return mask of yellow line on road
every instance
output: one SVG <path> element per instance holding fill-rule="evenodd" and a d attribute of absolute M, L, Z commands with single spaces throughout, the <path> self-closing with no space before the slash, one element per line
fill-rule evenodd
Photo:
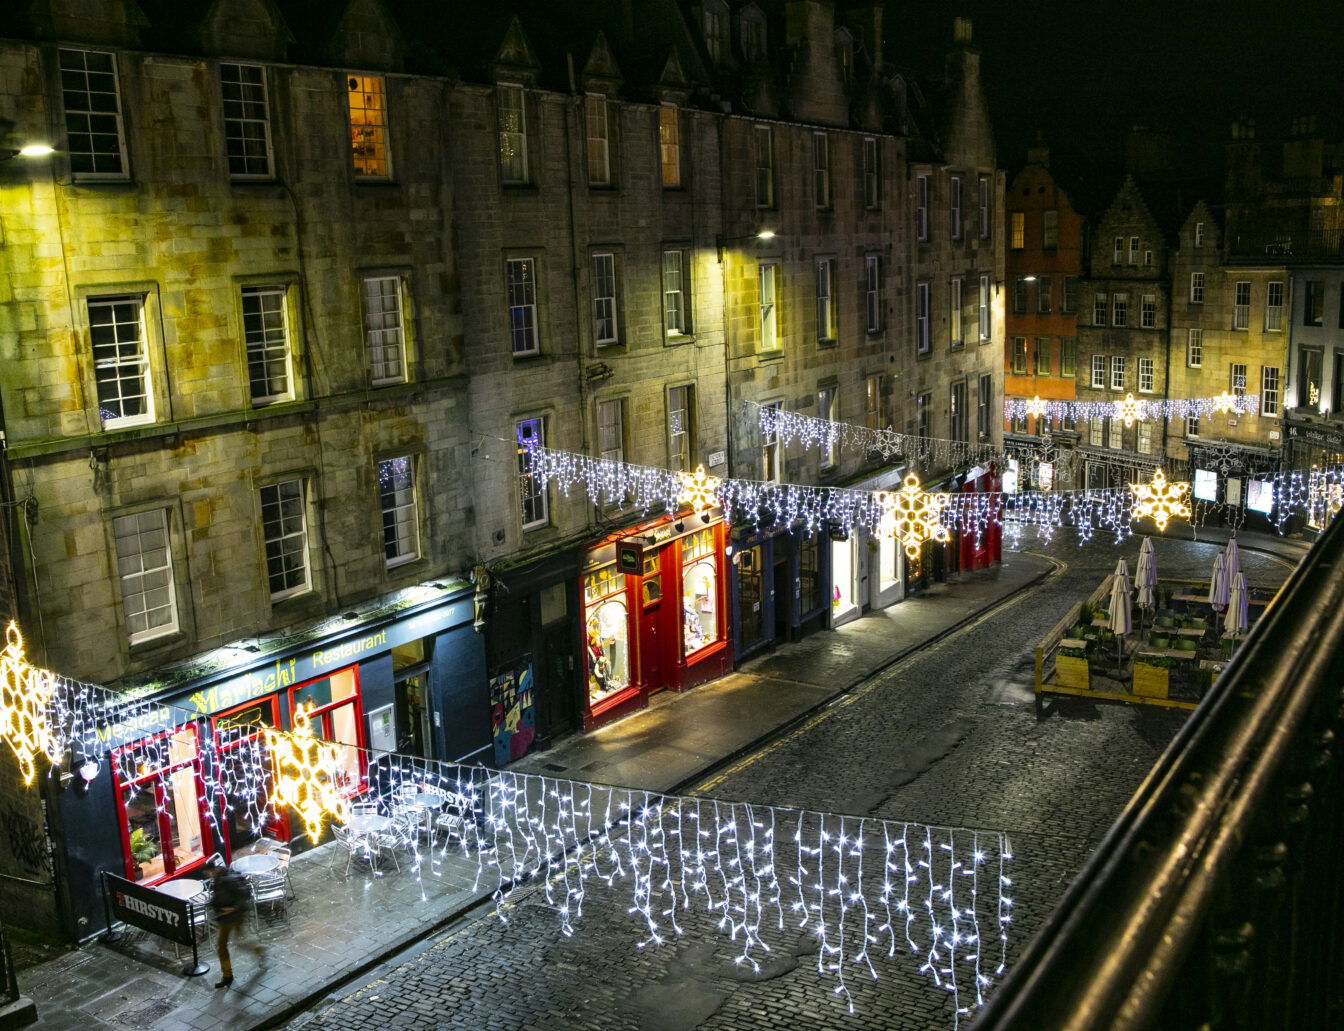
<path fill-rule="evenodd" d="M 815 715 L 789 733 L 747 756 L 728 768 L 688 790 L 688 795 L 705 794 L 757 761 L 796 739 L 836 713 L 864 697 L 878 686 L 878 677 L 872 677 L 867 684 L 856 688 L 841 696 Z M 972 629 L 999 614 L 1001 610 L 1019 603 L 1046 586 L 1068 567 L 1051 556 L 1033 552 L 1022 552 L 1045 560 L 1055 567 L 1043 579 L 1031 588 L 1003 599 L 938 643 L 935 647 L 942 645 L 955 636 Z M 899 665 L 921 654 L 922 650 L 910 654 L 895 665 Z M 883 673 L 890 671 L 893 666 L 885 669 Z"/>

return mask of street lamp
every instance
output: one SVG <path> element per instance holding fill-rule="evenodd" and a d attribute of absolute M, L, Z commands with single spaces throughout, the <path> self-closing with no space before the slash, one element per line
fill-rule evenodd
<path fill-rule="evenodd" d="M 721 235 L 716 236 L 716 248 L 719 263 L 722 263 L 726 246 L 733 241 L 770 241 L 776 237 L 775 230 L 768 228 L 761 228 L 749 236 L 733 237 Z"/>
<path fill-rule="evenodd" d="M 19 148 L 0 148 L 0 162 L 19 156 L 30 158 L 44 157 L 54 153 L 54 148 L 49 145 L 37 143 L 25 145 Z"/>

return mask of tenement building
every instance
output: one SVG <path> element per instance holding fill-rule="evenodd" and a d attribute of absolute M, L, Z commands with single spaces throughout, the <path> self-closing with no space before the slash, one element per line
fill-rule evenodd
<path fill-rule="evenodd" d="M 1027 163 L 1015 176 L 1005 192 L 1006 286 L 1010 296 L 1005 311 L 1005 398 L 1070 402 L 1077 399 L 1077 331 L 1079 283 L 1082 270 L 1083 222 L 1066 192 L 1049 169 L 1049 151 L 1040 143 L 1029 150 Z M 1074 470 L 1079 430 L 1076 420 L 1023 414 L 1005 424 L 1005 443 L 1022 454 L 1019 487 L 1041 489 L 1067 489 L 1075 487 Z"/>
<path fill-rule="evenodd" d="M 895 545 L 832 527 L 781 526 L 769 511 L 644 507 L 538 476 L 535 446 L 629 466 L 792 483 L 886 488 L 910 471 L 952 489 L 990 489 L 1002 424 L 1003 192 L 968 22 L 958 21 L 944 79 L 917 88 L 890 63 L 879 5 L 803 0 L 640 4 L 638 19 L 599 3 L 565 10 L 527 1 L 456 13 L 451 25 L 414 20 L 399 4 L 213 0 L 187 10 L 146 0 L 37 0 L 10 22 L 0 48 L 3 226 L 3 506 L 9 595 L 31 662 L 156 703 L 145 725 L 105 727 L 107 775 L 73 791 L 74 770 L 46 779 L 10 833 L 40 838 L 49 849 L 9 849 L 0 889 L 7 915 L 76 938 L 102 927 L 97 870 L 155 884 L 246 846 L 262 831 L 305 848 L 299 824 L 250 825 L 245 797 L 207 812 L 214 736 L 307 726 L 341 747 L 350 783 L 362 786 L 370 753 L 503 766 L 554 735 L 592 726 L 730 671 L 743 657 L 898 600 L 929 577 L 994 558 L 992 539 L 931 546 L 909 569 Z M 850 446 L 814 428 L 831 424 L 914 434 L 899 451 Z M 763 435 L 759 412 L 774 405 L 812 431 Z"/>

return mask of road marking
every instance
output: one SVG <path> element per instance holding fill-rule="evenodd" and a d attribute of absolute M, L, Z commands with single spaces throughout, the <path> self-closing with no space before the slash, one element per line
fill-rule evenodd
<path fill-rule="evenodd" d="M 740 760 L 730 767 L 686 790 L 689 795 L 705 794 L 754 763 L 792 741 L 876 689 L 880 681 L 878 676 L 871 676 L 868 681 L 826 704 L 824 709 L 790 732 Z M 1068 568 L 1067 564 L 1049 555 L 1028 551 L 1022 552 L 1049 562 L 1054 568 L 1033 586 L 1002 599 L 976 617 L 934 644 L 934 648 L 940 647 L 965 631 L 970 630 L 999 614 L 1001 610 L 1021 602 L 1048 585 Z M 924 654 L 926 649 L 921 648 L 879 672 L 885 674 Z"/>

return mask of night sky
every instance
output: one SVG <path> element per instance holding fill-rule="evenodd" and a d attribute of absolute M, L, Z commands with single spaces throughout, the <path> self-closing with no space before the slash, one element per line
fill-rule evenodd
<path fill-rule="evenodd" d="M 1316 113 L 1328 136 L 1338 139 L 1344 96 L 1344 0 L 1054 0 L 960 0 L 918 3 L 907 0 L 887 0 L 886 23 L 889 51 L 899 63 L 925 72 L 938 69 L 957 14 L 972 18 L 997 137 L 999 166 L 1012 170 L 1020 166 L 1036 129 L 1043 130 L 1055 166 L 1081 176 L 1101 172 L 1119 159 L 1127 126 L 1135 122 L 1166 126 L 1180 142 L 1189 141 L 1186 161 L 1218 164 L 1231 120 L 1243 112 L 1257 119 L 1257 136 L 1278 136 L 1296 113 Z"/>

